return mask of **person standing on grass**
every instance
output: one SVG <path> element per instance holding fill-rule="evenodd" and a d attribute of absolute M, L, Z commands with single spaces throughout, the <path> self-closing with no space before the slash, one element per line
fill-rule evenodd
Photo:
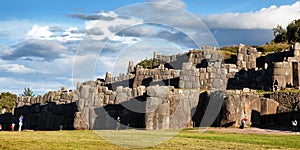
<path fill-rule="evenodd" d="M 298 124 L 296 119 L 293 119 L 292 122 L 292 128 L 293 132 L 297 133 L 295 132 L 299 133 L 296 131 L 298 130 L 297 127 Z"/>
<path fill-rule="evenodd" d="M 241 122 L 241 127 L 239 128 L 244 129 L 245 127 L 245 123 L 246 123 L 245 119 L 242 119 Z"/>
<path fill-rule="evenodd" d="M 15 123 L 13 122 L 10 127 L 12 132 L 13 130 L 14 132 Z"/>
<path fill-rule="evenodd" d="M 23 116 L 22 114 L 19 118 L 19 126 L 18 131 L 21 131 L 23 123 Z"/>

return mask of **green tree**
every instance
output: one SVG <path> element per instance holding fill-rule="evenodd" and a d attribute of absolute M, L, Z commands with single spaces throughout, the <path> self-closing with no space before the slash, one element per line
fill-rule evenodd
<path fill-rule="evenodd" d="M 0 106 L 1 112 L 3 108 L 5 108 L 7 112 L 12 112 L 12 110 L 16 103 L 17 96 L 18 95 L 7 92 L 2 92 L 0 96 Z"/>
<path fill-rule="evenodd" d="M 148 68 L 152 69 L 153 67 L 153 59 L 149 58 L 149 60 L 147 57 L 146 59 L 142 60 L 137 64 L 141 66 L 144 68 Z"/>
<path fill-rule="evenodd" d="M 300 19 L 296 20 L 295 20 L 290 23 L 287 27 L 287 39 L 289 43 L 291 43 L 300 42 Z"/>
<path fill-rule="evenodd" d="M 274 37 L 275 37 L 273 41 L 276 43 L 283 43 L 287 41 L 287 32 L 282 26 L 278 25 L 276 26 L 278 27 L 273 28 L 273 33 Z"/>
<path fill-rule="evenodd" d="M 25 87 L 22 95 L 25 96 L 30 96 L 34 97 L 33 91 L 28 87 L 26 89 Z"/>

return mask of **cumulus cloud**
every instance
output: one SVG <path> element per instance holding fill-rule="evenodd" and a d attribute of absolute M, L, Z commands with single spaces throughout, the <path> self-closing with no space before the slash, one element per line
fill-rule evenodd
<path fill-rule="evenodd" d="M 34 25 L 31 29 L 27 34 L 28 38 L 38 39 L 42 38 L 46 39 L 51 37 L 54 34 L 50 31 L 48 30 L 50 30 L 49 26 L 46 26 Z"/>
<path fill-rule="evenodd" d="M 85 26 L 86 31 L 88 31 L 88 37 L 92 39 L 101 40 L 110 39 L 114 37 L 118 31 L 118 29 L 121 30 L 126 28 L 127 27 L 132 26 L 137 24 L 141 24 L 144 22 L 140 19 L 136 18 L 130 18 L 122 17 L 117 14 L 113 12 L 107 12 L 109 13 L 104 12 L 100 13 L 104 16 L 109 16 L 115 18 L 112 20 L 94 20 L 86 21 Z"/>
<path fill-rule="evenodd" d="M 210 31 L 204 23 L 196 16 L 188 12 L 184 7 L 185 3 L 180 0 L 173 2 L 179 4 L 178 8 L 177 6 L 172 7 L 173 1 L 165 0 L 167 1 L 148 1 L 151 2 L 156 2 L 154 3 L 149 3 L 133 5 L 118 9 L 115 12 L 124 16 L 131 16 L 137 18 L 141 18 L 144 24 L 155 24 L 165 26 L 176 29 L 179 32 L 189 36 L 190 39 L 196 42 L 198 46 L 193 48 L 199 47 L 203 45 L 210 45 L 217 46 L 216 42 L 213 36 Z M 180 38 L 176 41 L 180 41 L 179 39 L 183 37 L 178 37 Z"/>
<path fill-rule="evenodd" d="M 5 72 L 18 73 L 32 73 L 36 71 L 23 65 L 17 64 L 0 64 L 0 70 L 7 71 Z"/>
<path fill-rule="evenodd" d="M 64 29 L 58 26 L 39 25 L 33 25 L 33 26 L 27 33 L 27 38 L 25 39 L 31 39 L 50 40 L 55 40 L 63 42 L 72 41 L 77 41 L 82 40 L 82 38 L 86 35 L 76 27 L 68 27 L 68 28 L 64 30 Z"/>
<path fill-rule="evenodd" d="M 61 57 L 63 53 L 69 52 L 67 51 L 69 47 L 64 46 L 64 45 L 57 41 L 49 40 L 38 40 L 34 39 L 36 40 L 27 40 L 23 42 L 17 44 L 11 47 L 14 48 L 8 53 L 1 56 L 0 57 L 5 60 L 12 60 L 20 58 L 22 59 L 31 58 L 40 58 L 43 60 L 47 60 L 47 61 L 55 59 Z"/>
<path fill-rule="evenodd" d="M 204 20 L 211 29 L 223 28 L 230 29 L 271 29 L 278 25 L 278 24 L 281 25 L 286 26 L 292 21 L 296 19 L 299 19 L 300 13 L 300 2 L 298 1 L 291 5 L 287 5 L 277 6 L 273 5 L 267 8 L 263 8 L 259 10 L 254 12 L 238 13 L 230 13 L 220 14 L 210 15 L 202 18 L 204 19 Z"/>
<path fill-rule="evenodd" d="M 99 36 L 104 34 L 104 33 L 100 27 L 94 27 L 96 28 L 91 28 L 87 30 L 87 34 L 90 35 L 98 35 Z"/>
<path fill-rule="evenodd" d="M 63 32 L 64 31 L 63 28 L 57 25 L 53 25 L 55 26 L 49 26 L 49 31 L 54 32 Z"/>

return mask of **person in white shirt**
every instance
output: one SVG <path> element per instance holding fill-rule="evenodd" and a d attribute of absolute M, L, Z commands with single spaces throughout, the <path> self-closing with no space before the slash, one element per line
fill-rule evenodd
<path fill-rule="evenodd" d="M 293 132 L 297 132 L 298 133 L 297 131 L 299 130 L 297 128 L 298 124 L 296 119 L 295 119 L 293 120 L 292 121 L 292 128 Z"/>

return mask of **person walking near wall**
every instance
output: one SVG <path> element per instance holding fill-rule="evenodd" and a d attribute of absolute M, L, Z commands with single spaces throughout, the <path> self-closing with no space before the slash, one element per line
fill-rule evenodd
<path fill-rule="evenodd" d="M 240 128 L 243 129 L 245 128 L 246 120 L 244 117 L 241 121 L 241 124 Z"/>
<path fill-rule="evenodd" d="M 19 126 L 18 131 L 21 131 L 23 123 L 23 116 L 22 114 L 19 118 Z"/>
<path fill-rule="evenodd" d="M 278 89 L 278 81 L 276 79 L 273 85 L 273 90 L 275 93 Z"/>
<path fill-rule="evenodd" d="M 297 130 L 298 132 L 297 126 L 298 124 L 296 119 L 293 119 L 292 122 L 292 130 L 293 132 L 298 134 L 298 133 Z"/>

